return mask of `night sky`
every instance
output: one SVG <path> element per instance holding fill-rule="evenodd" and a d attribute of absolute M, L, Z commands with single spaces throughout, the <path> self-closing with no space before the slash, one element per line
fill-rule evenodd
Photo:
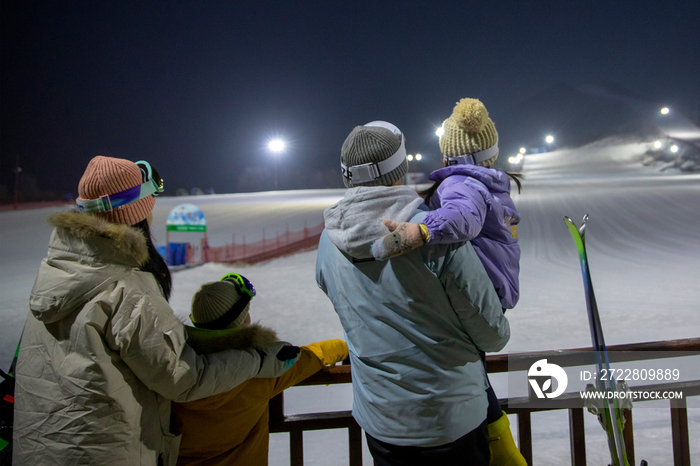
<path fill-rule="evenodd" d="M 405 131 L 408 152 L 421 152 L 437 160 L 439 150 L 434 132 L 462 96 L 482 99 L 496 124 L 524 102 L 560 83 L 579 84 L 601 80 L 622 86 L 637 95 L 692 114 L 700 105 L 700 2 L 518 2 L 422 1 L 186 2 L 122 1 L 46 2 L 3 0 L 1 5 L 0 184 L 11 191 L 17 155 L 25 177 L 34 177 L 40 190 L 77 193 L 77 183 L 88 161 L 96 155 L 149 160 L 162 174 L 169 195 L 177 188 L 214 187 L 217 192 L 232 192 L 245 187 L 244 173 L 269 171 L 268 183 L 259 189 L 271 189 L 272 159 L 266 143 L 277 135 L 290 142 L 279 163 L 280 187 L 297 187 L 306 174 L 337 171 L 341 144 L 353 127 L 377 119 L 389 120 Z M 503 147 L 509 133 L 500 130 Z"/>

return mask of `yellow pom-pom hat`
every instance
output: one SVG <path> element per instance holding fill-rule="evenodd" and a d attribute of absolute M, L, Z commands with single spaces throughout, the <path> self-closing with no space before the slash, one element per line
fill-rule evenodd
<path fill-rule="evenodd" d="M 489 167 L 492 167 L 498 156 L 498 135 L 494 123 L 489 117 L 487 109 L 478 99 L 465 98 L 458 101 L 451 116 L 443 122 L 443 133 L 439 140 L 439 145 L 442 153 L 446 159 L 448 165 L 467 163 Z"/>

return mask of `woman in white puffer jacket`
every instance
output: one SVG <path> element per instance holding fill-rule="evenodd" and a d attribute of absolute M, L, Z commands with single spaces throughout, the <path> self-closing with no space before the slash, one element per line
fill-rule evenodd
<path fill-rule="evenodd" d="M 47 257 L 42 263 L 30 298 L 30 310 L 24 330 L 16 370 L 13 464 L 175 465 L 180 437 L 170 426 L 170 400 L 185 402 L 225 392 L 253 377 L 278 377 L 298 359 L 292 347 L 283 351 L 286 361 L 277 355 L 286 342 L 276 342 L 264 351 L 228 350 L 206 355 L 197 354 L 187 342 L 187 332 L 168 304 L 171 287 L 170 273 L 151 242 L 149 226 L 156 195 L 163 188 L 160 180 L 147 163 L 97 156 L 90 163 L 79 184 L 78 212 L 64 212 L 52 215 L 48 221 L 54 226 Z"/>

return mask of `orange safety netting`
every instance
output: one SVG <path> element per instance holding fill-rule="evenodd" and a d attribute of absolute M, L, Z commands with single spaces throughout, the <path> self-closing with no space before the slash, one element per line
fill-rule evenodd
<path fill-rule="evenodd" d="M 233 243 L 218 247 L 212 247 L 207 244 L 205 239 L 202 239 L 202 261 L 225 263 L 240 262 L 250 264 L 288 255 L 299 251 L 316 248 L 325 224 L 322 223 L 309 229 L 305 227 L 301 231 L 293 232 L 286 231 L 282 233 L 277 232 L 274 238 L 266 239 L 263 232 L 263 240 L 246 244 L 245 236 L 242 237 L 242 243 L 237 243 L 234 234 Z"/>

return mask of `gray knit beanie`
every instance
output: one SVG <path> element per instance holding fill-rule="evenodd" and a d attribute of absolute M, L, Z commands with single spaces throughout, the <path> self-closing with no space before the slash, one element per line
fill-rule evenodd
<path fill-rule="evenodd" d="M 377 126 L 356 126 L 344 142 L 341 149 L 341 163 L 349 167 L 370 163 L 376 163 L 386 160 L 397 152 L 401 145 L 401 136 L 394 134 L 391 130 Z M 398 180 L 403 178 L 408 170 L 408 162 L 404 159 L 398 167 L 386 173 L 381 174 L 379 178 L 368 181 L 354 183 L 344 175 L 343 177 L 344 185 L 348 188 L 360 186 L 391 186 Z"/>
<path fill-rule="evenodd" d="M 226 314 L 241 297 L 236 288 L 233 284 L 227 281 L 217 281 L 203 284 L 195 294 L 192 301 L 191 316 L 192 323 L 201 324 L 212 322 Z M 249 313 L 250 303 L 248 304 L 233 321 L 227 328 L 233 328 L 237 327 L 243 323 Z"/>

